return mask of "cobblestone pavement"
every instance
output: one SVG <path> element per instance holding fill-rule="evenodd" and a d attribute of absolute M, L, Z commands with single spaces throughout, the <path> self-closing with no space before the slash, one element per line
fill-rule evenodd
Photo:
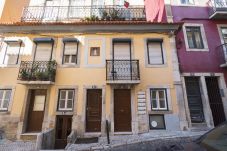
<path fill-rule="evenodd" d="M 103 150 L 112 151 L 135 151 L 137 150 L 142 151 L 149 150 L 153 147 L 163 145 L 163 143 L 166 143 L 166 145 L 170 144 L 174 144 L 174 142 L 179 143 L 179 142 L 184 143 L 191 142 L 193 138 L 194 139 L 197 138 L 206 132 L 206 131 L 197 132 L 183 131 L 152 131 L 152 132 L 144 134 L 136 135 L 128 135 L 114 136 L 110 137 L 111 141 L 111 142 L 108 146 L 107 142 L 106 137 L 100 137 L 98 143 L 88 144 L 72 144 L 67 147 L 67 150 L 88 151 L 105 151 Z"/>
<path fill-rule="evenodd" d="M 8 140 L 2 139 L 4 140 L 0 140 L 0 151 L 34 151 L 35 149 L 35 145 L 37 145 L 33 142 L 27 142 L 17 141 L 13 142 Z"/>

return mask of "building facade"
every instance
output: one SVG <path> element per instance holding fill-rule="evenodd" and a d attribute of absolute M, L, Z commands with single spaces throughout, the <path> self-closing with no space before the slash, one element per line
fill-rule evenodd
<path fill-rule="evenodd" d="M 226 84 L 227 80 L 226 59 L 226 55 L 227 17 L 227 0 L 173 0 L 171 1 L 165 1 L 167 18 L 168 22 L 183 22 L 184 24 L 182 28 L 178 33 L 176 37 L 176 44 L 183 86 L 184 87 L 185 107 L 182 106 L 186 113 L 186 120 L 190 129 L 206 129 L 206 127 L 214 127 L 226 120 L 227 114 L 227 97 Z"/>
<path fill-rule="evenodd" d="M 129 1 L 129 6 L 119 1 L 119 5 L 108 1 L 90 1 L 84 0 L 79 3 L 72 1 L 38 1 L 23 2 L 25 7 L 22 14 L 16 12 L 15 21 L 3 21 L 0 25 L 0 32 L 3 38 L 0 53 L 0 121 L 0 129 L 7 138 L 15 138 L 25 140 L 36 140 L 40 134 L 47 135 L 53 142 L 56 148 L 64 147 L 67 143 L 67 138 L 75 136 L 81 137 L 100 136 L 105 136 L 108 122 L 110 135 L 131 134 L 145 133 L 156 129 L 171 130 L 183 130 L 179 116 L 179 105 L 183 98 L 183 89 L 179 86 L 181 82 L 174 34 L 182 24 L 175 23 L 155 23 L 146 21 L 143 1 Z"/>

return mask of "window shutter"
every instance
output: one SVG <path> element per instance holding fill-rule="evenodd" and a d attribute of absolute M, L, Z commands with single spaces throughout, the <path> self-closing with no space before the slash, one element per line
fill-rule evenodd
<path fill-rule="evenodd" d="M 17 59 L 19 54 L 20 48 L 20 44 L 16 43 L 14 44 L 13 42 L 12 44 L 8 44 L 6 57 L 5 58 L 5 64 L 17 64 Z"/>
<path fill-rule="evenodd" d="M 35 57 L 35 61 L 49 61 L 51 57 L 52 45 L 53 44 L 47 43 L 49 44 L 39 43 L 37 46 Z"/>
<path fill-rule="evenodd" d="M 117 59 L 129 60 L 130 58 L 130 47 L 129 43 L 115 43 L 114 46 L 114 58 Z"/>
<path fill-rule="evenodd" d="M 162 51 L 161 44 L 163 43 L 159 42 L 149 42 L 148 45 L 149 57 L 148 55 L 149 59 L 149 64 L 163 64 Z"/>
<path fill-rule="evenodd" d="M 29 6 L 44 6 L 46 0 L 30 0 Z"/>
<path fill-rule="evenodd" d="M 65 49 L 64 54 L 67 55 L 77 55 L 77 43 L 65 43 Z"/>

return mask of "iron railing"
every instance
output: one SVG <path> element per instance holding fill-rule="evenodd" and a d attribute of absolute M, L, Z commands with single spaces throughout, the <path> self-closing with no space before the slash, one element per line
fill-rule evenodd
<path fill-rule="evenodd" d="M 20 65 L 19 74 L 18 76 L 18 80 L 27 81 L 48 81 L 55 82 L 55 77 L 56 73 L 57 63 L 54 61 L 22 61 Z"/>
<path fill-rule="evenodd" d="M 26 22 L 39 21 L 69 21 L 81 19 L 86 20 L 96 21 L 97 20 L 145 20 L 145 15 L 144 6 L 133 6 L 133 5 L 128 8 L 126 8 L 123 6 L 116 6 L 104 5 L 102 6 L 29 6 L 24 8 L 22 17 L 22 21 Z"/>
<path fill-rule="evenodd" d="M 227 43 L 225 43 L 221 45 L 216 48 L 217 49 L 218 57 L 219 62 L 220 60 L 221 65 L 226 64 L 227 62 Z"/>
<path fill-rule="evenodd" d="M 140 80 L 139 62 L 139 60 L 106 60 L 106 80 L 109 81 L 126 80 Z"/>
<path fill-rule="evenodd" d="M 209 0 L 208 3 L 208 4 L 211 8 L 209 14 L 210 16 L 214 14 L 215 12 L 220 11 L 226 11 L 227 13 L 227 1 L 221 0 Z"/>

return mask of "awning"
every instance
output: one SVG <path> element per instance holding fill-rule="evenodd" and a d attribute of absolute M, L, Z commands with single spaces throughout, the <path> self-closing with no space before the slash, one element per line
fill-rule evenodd
<path fill-rule="evenodd" d="M 54 43 L 54 39 L 52 38 L 35 38 L 34 37 L 33 42 L 37 44 L 38 43 Z"/>
<path fill-rule="evenodd" d="M 125 38 L 127 39 L 123 38 L 114 38 L 113 41 L 113 43 L 131 43 L 131 39 Z"/>
<path fill-rule="evenodd" d="M 76 38 L 63 38 L 62 42 L 63 40 L 63 43 L 69 42 L 72 42 L 79 43 L 79 40 Z"/>
<path fill-rule="evenodd" d="M 163 39 L 157 38 L 151 38 L 147 39 L 147 42 L 163 42 Z"/>

